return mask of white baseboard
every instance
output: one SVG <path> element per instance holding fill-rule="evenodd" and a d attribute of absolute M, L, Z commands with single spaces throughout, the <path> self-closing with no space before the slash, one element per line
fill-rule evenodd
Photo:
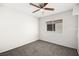
<path fill-rule="evenodd" d="M 31 39 L 33 40 L 29 40 L 25 43 L 18 46 L 14 47 L 1 51 L 0 52 L 1 53 L 14 49 L 22 46 L 30 43 L 38 40 L 39 39 Z"/>
<path fill-rule="evenodd" d="M 78 49 L 76 48 L 75 48 L 64 45 L 53 42 L 52 42 L 48 40 L 42 40 L 44 41 L 45 41 L 56 44 L 62 46 L 74 49 Z M 43 39 L 39 39 L 41 40 Z"/>

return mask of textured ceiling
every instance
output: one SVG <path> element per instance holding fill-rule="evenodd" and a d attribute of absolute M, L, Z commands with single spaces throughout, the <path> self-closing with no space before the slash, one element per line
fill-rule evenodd
<path fill-rule="evenodd" d="M 29 5 L 29 3 L 5 3 L 1 5 L 0 3 L 1 6 L 5 6 L 13 8 L 15 8 L 15 9 L 25 13 L 27 13 L 36 17 L 42 17 L 51 15 L 62 12 L 72 9 L 75 4 L 73 3 L 47 3 L 49 4 L 44 7 L 54 8 L 56 10 L 52 11 L 43 10 L 43 14 L 41 11 L 39 11 L 35 13 L 31 13 L 34 11 L 38 9 L 39 8 L 37 8 L 33 6 Z M 37 3 L 34 4 L 39 5 Z"/>

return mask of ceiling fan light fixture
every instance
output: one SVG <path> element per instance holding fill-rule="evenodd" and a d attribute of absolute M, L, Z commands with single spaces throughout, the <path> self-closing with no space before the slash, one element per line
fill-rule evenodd
<path fill-rule="evenodd" d="M 40 9 L 41 15 L 44 15 L 44 10 L 42 9 Z"/>
<path fill-rule="evenodd" d="M 42 9 L 39 10 L 42 12 L 44 12 L 44 10 Z"/>

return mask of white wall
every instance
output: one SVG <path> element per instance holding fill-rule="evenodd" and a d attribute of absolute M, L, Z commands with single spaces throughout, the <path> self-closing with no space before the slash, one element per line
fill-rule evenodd
<path fill-rule="evenodd" d="M 78 16 L 78 48 L 77 49 L 79 55 L 79 14 Z"/>
<path fill-rule="evenodd" d="M 78 35 L 77 44 L 77 50 L 79 55 L 79 4 L 76 4 L 73 8 L 73 15 L 78 17 L 78 32 L 77 35 L 78 33 L 77 37 Z"/>
<path fill-rule="evenodd" d="M 57 14 L 45 17 L 41 18 L 40 21 L 40 39 L 43 40 L 51 42 L 57 44 L 64 46 L 71 47 L 72 48 L 76 48 L 77 50 L 77 23 L 78 25 L 77 20 L 78 20 L 77 17 L 72 15 L 72 10 L 71 10 Z M 63 26 L 62 24 L 63 28 L 62 26 L 63 30 L 62 28 L 62 33 L 55 32 L 47 31 L 46 28 L 46 21 L 48 21 L 53 20 L 51 21 L 55 20 L 59 20 L 57 19 L 63 19 Z"/>
<path fill-rule="evenodd" d="M 75 4 L 77 5 L 74 5 L 73 10 L 73 15 L 79 15 L 79 4 Z"/>
<path fill-rule="evenodd" d="M 0 7 L 0 53 L 14 48 L 21 46 L 28 43 L 39 39 L 38 36 L 39 32 L 38 34 L 39 31 L 38 30 L 39 25 L 38 24 L 38 19 L 34 17 L 30 16 L 26 14 L 22 14 L 22 13 L 16 11 L 9 7 Z"/>

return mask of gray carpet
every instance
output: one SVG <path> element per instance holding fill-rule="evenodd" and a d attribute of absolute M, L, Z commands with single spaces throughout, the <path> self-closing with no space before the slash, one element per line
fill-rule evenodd
<path fill-rule="evenodd" d="M 77 50 L 75 49 L 70 48 L 58 45 L 51 43 L 39 40 L 28 44 L 15 49 L 13 49 L 11 50 L 0 54 L 0 56 L 77 56 L 78 54 L 77 55 Z"/>

